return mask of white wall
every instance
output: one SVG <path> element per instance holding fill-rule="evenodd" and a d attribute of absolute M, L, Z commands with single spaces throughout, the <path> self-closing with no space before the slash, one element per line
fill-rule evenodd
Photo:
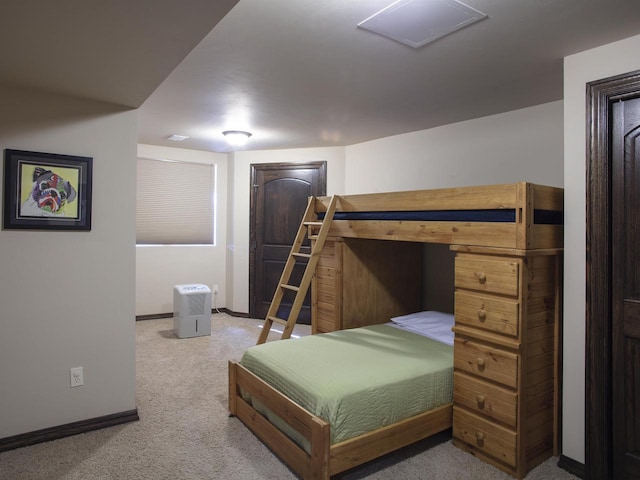
<path fill-rule="evenodd" d="M 93 157 L 92 231 L 86 232 L 70 232 L 1 230 L 0 237 L 0 438 L 135 409 L 135 334 L 134 330 L 135 228 L 135 170 L 137 123 L 137 112 L 102 104 L 0 87 L 0 145 L 5 148 Z M 84 366 L 84 386 L 71 389 L 69 368 Z"/>
<path fill-rule="evenodd" d="M 227 246 L 229 250 L 229 283 L 232 283 L 232 290 L 227 293 L 226 301 L 229 309 L 239 313 L 247 313 L 249 309 L 249 231 L 250 223 L 249 218 L 250 196 L 250 164 L 279 163 L 296 163 L 322 161 L 327 161 L 327 195 L 344 193 L 344 147 L 332 147 L 330 148 L 319 148 L 261 151 L 240 151 L 230 155 L 229 175 L 230 181 L 230 198 L 228 202 L 229 214 L 229 222 Z"/>
<path fill-rule="evenodd" d="M 216 165 L 216 204 L 215 208 L 216 222 L 215 245 L 148 245 L 136 247 L 136 315 L 151 315 L 173 312 L 173 286 L 180 284 L 204 284 L 213 289 L 214 284 L 218 286 L 218 295 L 212 294 L 213 306 L 218 308 L 225 307 L 226 283 L 227 193 L 227 155 L 223 154 L 177 148 L 164 147 L 140 144 L 138 148 L 138 155 L 147 158 L 174 160 L 212 164 Z"/>
<path fill-rule="evenodd" d="M 564 119 L 565 133 L 564 148 L 565 190 L 565 213 L 564 326 L 564 372 L 563 395 L 564 399 L 563 420 L 563 454 L 580 462 L 584 462 L 585 414 L 584 404 L 585 392 L 585 289 L 586 223 L 585 219 L 586 205 L 586 83 L 640 69 L 640 35 L 625 40 L 567 57 L 564 63 L 565 78 L 564 83 L 565 114 Z"/>
<path fill-rule="evenodd" d="M 347 194 L 366 193 L 474 185 L 507 183 L 523 181 L 555 186 L 563 186 L 562 147 L 563 143 L 562 102 L 558 101 L 529 108 L 411 133 L 394 136 L 346 147 L 345 189 Z"/>

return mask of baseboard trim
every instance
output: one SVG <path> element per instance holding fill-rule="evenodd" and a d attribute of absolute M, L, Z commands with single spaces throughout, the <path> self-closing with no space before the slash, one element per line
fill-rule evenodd
<path fill-rule="evenodd" d="M 17 435 L 0 439 L 0 452 L 7 451 L 49 441 L 55 440 L 74 435 L 139 420 L 137 409 L 108 415 L 71 423 Z"/>
<path fill-rule="evenodd" d="M 585 465 L 577 461 L 563 455 L 561 455 L 558 462 L 558 467 L 563 469 L 568 472 L 580 478 L 581 479 L 585 479 Z"/>
<path fill-rule="evenodd" d="M 231 316 L 236 317 L 247 318 L 251 318 L 249 313 L 247 313 L 235 312 L 226 308 L 220 308 L 219 310 L 226 313 Z"/>
<path fill-rule="evenodd" d="M 169 313 L 150 314 L 144 315 L 140 315 L 136 316 L 136 321 L 151 320 L 155 319 L 170 318 L 175 315 L 171 312 Z M 212 314 L 219 313 L 226 313 L 231 316 L 237 317 L 250 318 L 250 316 L 248 313 L 244 313 L 234 312 L 224 307 L 220 308 L 212 309 Z"/>
<path fill-rule="evenodd" d="M 136 316 L 136 321 L 140 321 L 157 319 L 168 318 L 173 317 L 174 313 L 159 313 L 161 314 L 156 314 L 140 315 Z"/>

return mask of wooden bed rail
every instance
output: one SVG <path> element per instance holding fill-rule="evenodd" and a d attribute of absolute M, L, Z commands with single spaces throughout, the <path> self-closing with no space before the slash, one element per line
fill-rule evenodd
<path fill-rule="evenodd" d="M 229 361 L 229 406 L 230 414 L 236 416 L 281 458 L 287 465 L 304 479 L 329 480 L 330 427 L 328 423 L 299 406 L 240 365 Z M 311 453 L 309 454 L 271 423 L 242 398 L 241 390 L 256 398 L 268 409 L 277 415 L 306 439 L 311 446 Z"/>
<path fill-rule="evenodd" d="M 527 182 L 517 182 L 517 183 L 422 190 L 346 195 L 339 195 L 336 212 L 378 211 L 439 210 L 494 209 L 512 209 L 522 207 L 528 201 L 538 208 L 549 210 L 563 210 L 563 188 L 539 185 Z M 331 197 L 316 197 L 316 212 L 324 212 L 328 207 Z"/>
<path fill-rule="evenodd" d="M 403 447 L 451 428 L 452 422 L 452 403 L 447 404 L 371 432 L 331 445 L 330 440 L 330 425 L 321 418 L 314 415 L 285 396 L 237 363 L 229 361 L 229 405 L 230 415 L 237 417 L 260 439 L 267 445 L 293 470 L 304 479 L 318 479 L 327 480 L 332 476 L 345 471 Z M 259 401 L 268 409 L 277 415 L 306 439 L 310 446 L 310 454 L 282 432 L 241 396 L 243 391 Z"/>
<path fill-rule="evenodd" d="M 563 223 L 534 223 L 534 211 L 553 212 L 561 217 L 563 209 L 563 188 L 539 185 L 526 182 L 519 182 L 510 184 L 446 188 L 441 189 L 338 196 L 336 214 L 366 212 L 432 212 L 509 210 L 514 212 L 514 221 L 489 221 L 397 220 L 355 220 L 334 218 L 329 233 L 331 237 L 358 238 L 464 245 L 488 246 L 502 248 L 530 249 L 563 248 Z M 326 211 L 331 197 L 318 197 L 315 201 L 315 211 L 321 213 Z"/>

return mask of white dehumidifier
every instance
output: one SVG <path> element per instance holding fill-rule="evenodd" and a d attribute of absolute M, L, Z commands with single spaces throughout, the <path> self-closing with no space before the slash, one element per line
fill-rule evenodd
<path fill-rule="evenodd" d="M 176 285 L 174 288 L 174 334 L 180 338 L 184 338 L 207 335 L 211 335 L 211 316 L 212 312 L 211 299 L 211 291 L 206 285 L 196 284 L 188 285 Z"/>

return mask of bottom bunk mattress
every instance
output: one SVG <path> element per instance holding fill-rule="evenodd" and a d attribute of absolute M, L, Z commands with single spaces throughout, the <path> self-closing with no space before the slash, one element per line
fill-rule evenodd
<path fill-rule="evenodd" d="M 451 346 L 415 333 L 383 324 L 266 343 L 249 348 L 240 360 L 240 364 L 305 409 L 328 422 L 331 427 L 331 444 L 337 443 L 386 426 L 451 402 L 453 385 L 453 350 Z M 303 439 L 272 413 L 267 411 L 260 403 L 243 393 L 245 400 L 250 401 L 257 410 L 304 448 L 308 448 Z"/>

